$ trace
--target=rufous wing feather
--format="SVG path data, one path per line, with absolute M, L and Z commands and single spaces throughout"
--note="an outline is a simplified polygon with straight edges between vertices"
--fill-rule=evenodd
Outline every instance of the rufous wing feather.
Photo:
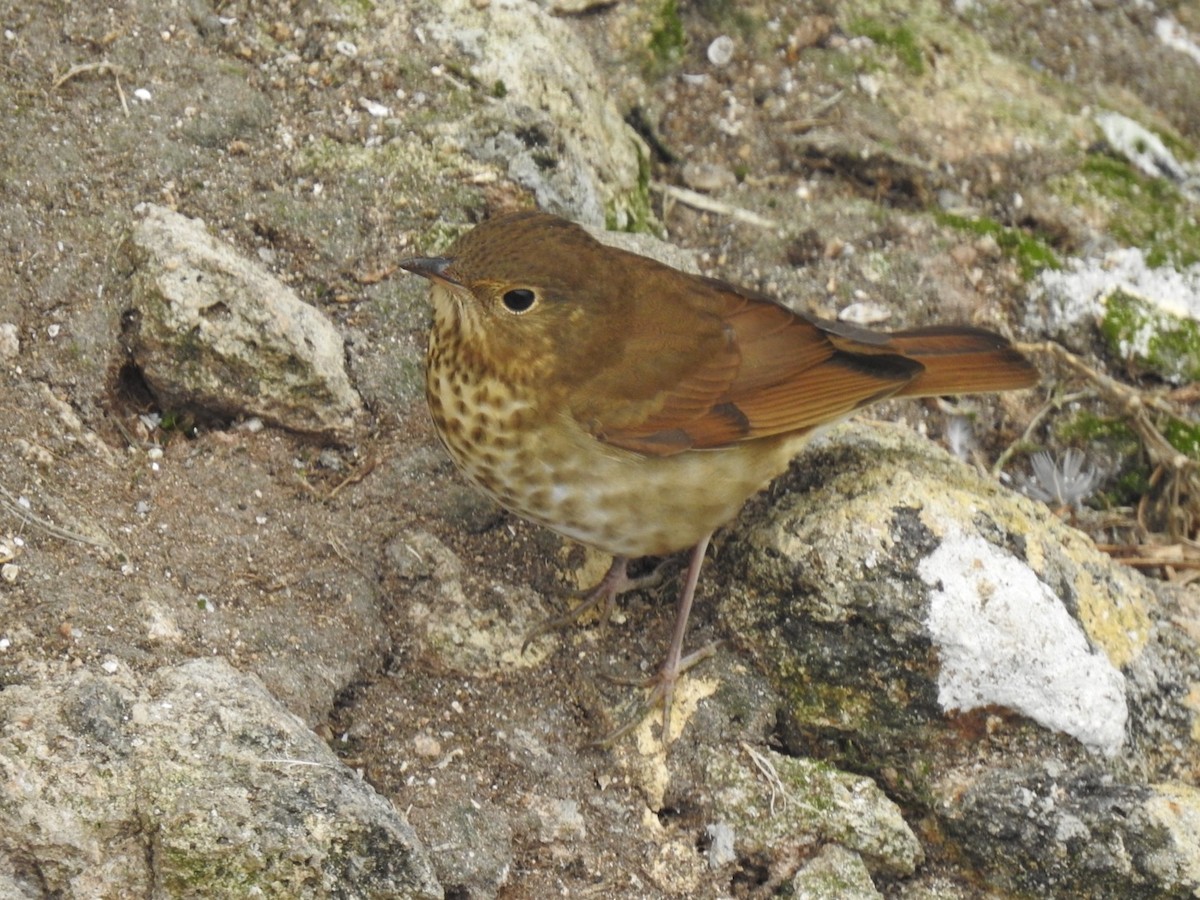
M 708 279 L 691 279 L 690 308 L 681 313 L 719 321 L 726 337 L 722 351 L 696 356 L 691 369 L 661 388 L 654 404 L 640 404 L 645 414 L 638 418 L 630 417 L 631 405 L 625 404 L 589 421 L 592 432 L 604 442 L 650 455 L 669 455 L 689 449 L 711 449 L 758 437 L 806 430 L 845 415 L 866 404 L 898 392 L 921 373 L 921 365 L 893 353 L 855 354 L 841 351 L 818 324 L 771 301 Z M 636 333 L 648 334 L 643 326 Z
M 790 311 L 769 299 L 710 279 L 691 279 L 690 314 L 718 315 L 727 335 L 721 352 L 698 356 L 691 369 L 661 388 L 653 403 L 643 404 L 641 417 L 619 416 L 594 423 L 594 434 L 610 444 L 652 455 L 669 455 L 689 449 L 713 449 L 757 437 L 802 432 L 845 416 L 866 405 L 893 396 L 927 396 L 1005 390 L 1032 386 L 1037 380 L 1036 370 L 1002 336 L 970 326 L 938 326 L 885 334 L 843 324 L 815 320 Z

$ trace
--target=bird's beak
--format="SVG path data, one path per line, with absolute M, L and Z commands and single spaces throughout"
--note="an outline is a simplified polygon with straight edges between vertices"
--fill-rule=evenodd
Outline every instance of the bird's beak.
M 446 272 L 454 260 L 449 257 L 418 257 L 401 260 L 398 265 L 404 269 L 434 281 L 453 286 L 461 286 L 461 282 Z

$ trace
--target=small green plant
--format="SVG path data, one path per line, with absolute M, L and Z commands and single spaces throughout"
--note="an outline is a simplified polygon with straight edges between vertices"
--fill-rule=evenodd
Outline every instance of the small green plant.
M 1020 229 L 1007 227 L 988 217 L 970 218 L 946 212 L 938 212 L 935 217 L 939 223 L 952 228 L 982 236 L 991 235 L 1004 252 L 1018 264 L 1022 277 L 1027 281 L 1044 269 L 1061 269 L 1061 263 L 1058 257 L 1045 241 Z
M 1094 153 L 1085 160 L 1080 173 L 1088 189 L 1108 201 L 1111 207 L 1108 225 L 1113 235 L 1124 245 L 1145 248 L 1147 265 L 1154 267 L 1169 265 L 1183 268 L 1200 261 L 1200 224 L 1191 205 L 1180 193 L 1176 186 L 1164 178 L 1152 178 L 1140 172 L 1124 160 Z
M 657 27 L 652 31 L 648 46 L 652 60 L 652 68 L 658 71 L 664 71 L 679 62 L 682 58 L 686 49 L 686 36 L 676 0 L 665 0 L 659 10 Z
M 923 75 L 925 70 L 924 54 L 915 34 L 908 26 L 903 24 L 890 28 L 885 24 L 872 19 L 860 18 L 852 21 L 849 25 L 849 30 L 853 33 L 869 38 L 878 46 L 890 49 L 901 63 L 914 75 Z

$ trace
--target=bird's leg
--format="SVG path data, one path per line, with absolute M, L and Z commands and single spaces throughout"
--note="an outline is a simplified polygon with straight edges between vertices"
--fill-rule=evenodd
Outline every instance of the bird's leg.
M 599 604 L 601 625 L 607 623 L 614 599 L 622 593 L 654 587 L 662 582 L 664 572 L 670 561 L 662 562 L 649 574 L 634 578 L 628 577 L 627 570 L 629 561 L 628 557 L 614 557 L 609 569 L 597 585 L 583 593 L 580 602 L 562 614 L 550 617 L 535 626 L 526 636 L 522 645 L 522 654 L 532 641 L 544 634 L 566 626 Z
M 674 687 L 680 675 L 698 662 L 713 654 L 718 646 L 716 641 L 685 656 L 682 651 L 687 625 L 707 547 L 712 533 L 701 540 L 692 550 L 684 583 L 677 605 L 672 634 L 665 661 L 660 669 L 645 685 L 651 690 L 644 707 L 649 711 L 661 703 L 663 710 L 662 739 L 664 746 L 670 742 L 670 722 Z M 599 741 L 599 746 L 608 746 L 629 733 L 642 720 L 640 715 Z

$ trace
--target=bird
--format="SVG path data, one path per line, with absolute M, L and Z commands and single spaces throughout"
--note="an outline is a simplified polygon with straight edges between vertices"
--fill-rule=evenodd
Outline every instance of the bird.
M 432 318 L 426 350 L 425 393 L 436 432 L 458 469 L 482 491 L 512 513 L 614 557 L 607 573 L 561 621 L 645 583 L 629 575 L 629 561 L 690 550 L 665 659 L 648 683 L 647 708 L 662 707 L 662 740 L 669 743 L 673 691 L 681 674 L 713 648 L 683 654 L 687 623 L 712 533 L 735 518 L 747 499 L 784 471 L 815 430 L 884 399 L 1001 391 L 1033 387 L 1038 371 L 1006 338 L 970 325 L 937 325 L 885 333 L 796 313 L 763 293 L 673 268 L 650 258 L 604 244 L 571 220 L 529 209 L 486 219 L 457 239 L 444 255 L 404 259 L 398 266 L 431 282 Z M 616 740 L 637 721 L 606 738 Z

